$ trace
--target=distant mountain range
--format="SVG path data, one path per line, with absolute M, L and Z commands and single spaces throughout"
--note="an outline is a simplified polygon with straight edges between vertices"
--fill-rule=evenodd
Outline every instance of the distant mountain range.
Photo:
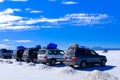
M 90 49 L 97 50 L 106 50 L 104 49 L 111 50 L 120 50 L 120 48 L 108 48 L 98 47 L 94 47 Z

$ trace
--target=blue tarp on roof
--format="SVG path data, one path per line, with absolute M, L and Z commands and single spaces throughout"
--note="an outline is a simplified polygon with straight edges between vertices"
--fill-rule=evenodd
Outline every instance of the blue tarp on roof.
M 47 46 L 48 49 L 57 49 L 57 44 L 53 43 L 49 43 Z
M 17 49 L 27 49 L 23 46 L 17 46 Z

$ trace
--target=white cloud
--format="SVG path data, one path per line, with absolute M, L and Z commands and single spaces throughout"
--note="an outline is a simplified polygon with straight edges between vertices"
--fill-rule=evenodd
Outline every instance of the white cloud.
M 9 21 L 10 22 L 20 20 L 22 19 L 22 17 L 11 15 L 0 15 L 0 23 L 5 23 Z
M 51 18 L 53 19 L 43 17 L 41 18 L 36 19 L 32 19 L 25 21 L 26 24 L 30 24 L 41 23 L 45 22 L 50 23 L 56 24 L 56 23 L 60 25 L 62 24 L 75 25 L 85 25 L 96 24 L 100 24 L 109 22 L 109 16 L 106 14 L 89 14 L 79 13 L 75 13 L 73 14 L 68 14 L 63 17 L 57 18 Z
M 52 26 L 40 26 L 40 28 L 52 28 Z
M 65 18 L 58 18 L 54 19 L 46 18 L 40 18 L 39 21 L 42 22 L 48 22 L 52 23 L 56 22 L 54 23 L 61 21 L 67 21 L 69 19 Z
M 16 11 L 22 11 L 20 9 L 14 8 L 16 9 L 8 8 L 7 9 L 1 12 L 0 11 L 0 15 L 5 14 L 12 14 Z
M 40 13 L 44 11 L 33 10 L 29 12 L 32 13 Z
M 16 30 L 27 29 L 31 29 L 31 26 L 26 25 L 26 26 L 19 23 L 18 22 L 24 19 L 23 18 L 23 17 L 13 15 L 14 12 L 16 11 L 20 11 L 20 9 L 14 9 L 8 8 L 2 12 L 0 12 L 0 30 Z
M 10 45 L 4 44 L 0 44 L 0 48 L 4 48 L 11 49 L 15 47 Z
M 70 1 L 63 1 L 62 4 L 69 5 L 78 4 L 78 2 Z
M 58 25 L 59 26 L 63 25 L 62 26 L 66 25 L 71 26 L 89 25 L 100 24 L 109 23 L 110 21 L 110 17 L 106 14 L 92 14 L 80 13 L 66 14 L 65 16 L 56 18 L 48 18 L 44 17 L 36 18 L 30 18 L 26 17 L 18 16 L 13 15 L 15 11 L 19 12 L 21 10 L 19 9 L 13 9 L 9 8 L 1 12 L 0 13 L 0 30 L 30 30 L 44 28 L 51 28 Z M 28 9 L 27 7 L 28 11 L 32 11 L 29 7 Z M 35 12 L 37 12 L 36 10 Z
M 30 8 L 26 8 L 25 10 L 31 13 L 42 13 L 44 11 L 37 10 L 33 10 Z
M 41 23 L 45 23 L 59 25 L 65 25 L 63 24 L 68 25 L 75 25 L 73 26 L 85 25 L 98 24 L 109 23 L 110 19 L 109 21 L 109 16 L 106 14 L 89 14 L 79 13 L 76 13 L 72 14 L 68 14 L 63 17 L 55 18 L 45 18 L 45 17 L 34 19 L 30 19 L 25 21 L 21 21 L 21 24 L 31 25 L 32 24 Z M 46 26 L 50 26 L 52 25 L 48 25 Z
M 0 27 L 0 30 L 20 30 L 31 29 L 31 26 L 3 26 L 5 27 Z
M 11 0 L 9 1 L 20 2 L 27 2 L 29 0 Z
M 0 44 L 0 48 L 7 48 L 9 47 L 5 44 Z
M 22 10 L 16 8 L 12 10 L 19 12 Z
M 78 4 L 78 2 L 72 1 L 60 0 L 48 0 L 51 2 L 60 2 L 61 4 L 70 5 Z
M 0 3 L 4 2 L 4 0 L 0 0 Z
M 28 43 L 32 41 L 30 40 L 15 40 L 15 42 L 22 43 Z
M 106 14 L 87 14 L 81 13 L 83 14 L 80 13 L 76 13 L 78 14 L 68 14 L 63 18 L 67 18 L 69 20 L 66 22 L 71 24 L 75 25 L 73 24 L 78 25 L 84 25 L 97 24 L 105 23 L 109 22 L 109 16 Z
M 11 15 L 14 13 L 14 12 L 20 10 L 18 9 L 14 9 L 8 8 L 2 12 L 0 12 L 0 23 L 4 23 L 10 21 L 14 21 L 22 19 L 22 17 L 18 16 Z
M 8 39 L 3 39 L 2 41 L 7 42 L 11 41 Z
M 54 19 L 53 19 L 42 17 L 44 18 L 32 19 L 25 21 L 26 24 L 32 24 L 45 22 L 51 23 L 55 23 L 61 21 L 67 21 L 67 19 L 61 18 L 56 19 L 58 18 Z
M 12 14 L 14 11 L 14 9 L 8 8 L 2 12 L 0 12 L 0 14 Z
M 30 11 L 32 9 L 30 8 L 25 8 L 26 11 Z

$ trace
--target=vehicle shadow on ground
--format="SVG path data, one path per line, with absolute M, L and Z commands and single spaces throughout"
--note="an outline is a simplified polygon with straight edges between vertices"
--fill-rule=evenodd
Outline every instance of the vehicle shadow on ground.
M 51 67 L 65 67 L 67 65 L 63 64 L 57 64 L 55 65 Z
M 81 69 L 78 67 L 74 67 L 75 70 L 86 71 L 95 71 L 93 70 L 105 71 L 110 70 L 115 68 L 117 66 L 108 65 L 104 66 L 94 65 L 95 66 L 90 66 L 85 69 Z M 58 68 L 62 67 L 66 67 L 66 65 L 64 64 L 57 64 L 53 66 L 50 67 L 54 67 Z
M 103 71 L 110 70 L 116 67 L 117 66 L 107 65 L 105 66 L 97 66 L 89 67 L 85 69 L 74 68 L 77 70 L 88 71 L 90 71 L 96 70 Z

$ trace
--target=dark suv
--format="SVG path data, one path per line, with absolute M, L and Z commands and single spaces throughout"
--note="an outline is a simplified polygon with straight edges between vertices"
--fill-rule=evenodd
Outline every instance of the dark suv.
M 37 62 L 38 49 L 34 48 L 28 48 L 26 49 L 21 49 L 17 50 L 16 57 L 17 62 L 18 61 L 22 61 L 33 62 Z
M 91 65 L 96 64 L 100 64 L 101 66 L 105 66 L 105 65 L 107 61 L 106 57 L 98 54 L 93 50 L 91 50 L 83 48 L 78 48 L 76 49 L 71 49 L 67 50 L 64 56 L 64 60 L 63 63 L 70 66 L 74 67 L 76 65 L 81 68 L 86 68 L 89 64 L 93 64 Z
M 0 57 L 2 57 L 4 59 L 12 59 L 13 53 L 13 51 L 12 50 L 2 49 L 0 51 Z

